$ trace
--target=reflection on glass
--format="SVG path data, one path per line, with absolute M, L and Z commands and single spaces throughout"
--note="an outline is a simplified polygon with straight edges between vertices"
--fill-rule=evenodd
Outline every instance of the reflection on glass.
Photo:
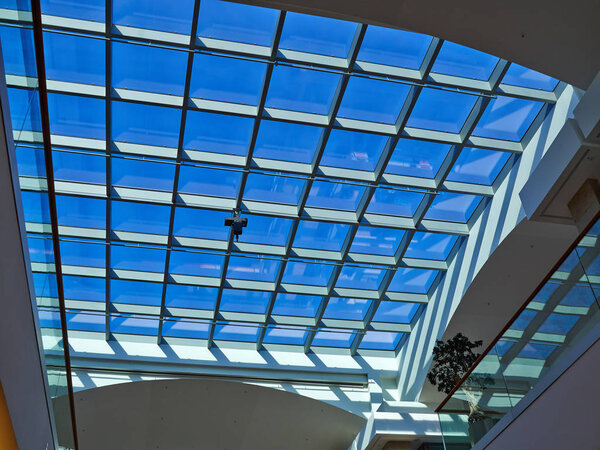
M 44 43 L 44 55 L 47 79 L 77 83 L 82 83 L 103 86 L 105 82 L 105 44 L 104 40 L 51 32 L 45 32 L 43 37 Z
M 306 206 L 311 207 L 337 209 L 355 212 L 364 194 L 365 187 L 359 185 L 353 184 L 333 183 L 324 181 L 317 180 L 313 182 L 307 201 Z
M 431 88 L 423 88 L 407 122 L 407 126 L 411 127 L 444 132 L 456 133 L 460 132 L 476 102 L 478 97 L 475 95 L 464 93 L 454 92 Z
M 540 111 L 544 104 L 542 102 L 511 97 L 498 96 L 491 100 L 478 123 L 473 133 L 476 136 L 513 141 L 521 141 L 525 134 Z
M 480 51 L 447 41 L 446 40 L 443 44 L 432 68 L 432 72 L 466 78 L 487 81 L 498 62 L 499 58 L 493 56 Z
M 250 118 L 196 111 L 190 111 L 186 120 L 186 124 L 183 147 L 187 149 L 214 153 L 218 153 L 243 156 L 247 154 L 254 127 L 254 120 Z
M 115 24 L 147 29 L 171 32 L 182 34 L 189 34 L 191 30 L 191 25 L 194 7 L 194 0 L 182 0 L 175 2 L 149 2 L 141 4 L 134 0 L 113 0 L 113 21 Z
M 328 166 L 367 171 L 374 171 L 385 147 L 388 141 L 388 137 L 379 135 L 344 130 L 334 129 L 330 133 L 320 164 L 324 166 Z
M 365 334 L 359 346 L 360 349 L 385 350 L 393 351 L 397 349 L 398 345 L 404 334 L 402 333 L 368 330 Z
M 397 143 L 391 158 L 386 168 L 385 172 L 390 174 L 410 176 L 426 178 L 434 178 L 438 172 L 439 168 L 451 149 L 451 145 L 439 143 L 400 138 Z
M 328 302 L 323 317 L 331 319 L 352 320 L 364 320 L 367 313 L 371 305 L 372 301 L 368 300 L 348 298 L 343 298 L 331 297 Z
M 411 69 L 419 69 L 432 40 L 430 36 L 404 31 L 375 26 L 368 26 L 357 60 Z
M 441 192 L 436 195 L 425 216 L 426 219 L 465 223 L 469 221 L 473 213 L 484 197 L 468 194 L 462 194 L 450 192 Z
M 247 291 L 231 289 L 224 289 L 223 292 L 219 308 L 223 311 L 228 311 L 246 313 L 265 314 L 267 309 L 268 304 L 272 294 L 270 292 L 254 291 Z
M 330 223 L 314 221 L 300 221 L 296 234 L 293 246 L 297 248 L 305 248 L 319 250 L 340 251 L 345 241 L 347 234 L 350 229 L 350 225 L 345 225 L 334 223 Z
M 315 317 L 322 301 L 322 297 L 294 294 L 289 294 L 279 293 L 276 297 L 273 309 L 272 314 L 277 315 L 291 316 L 308 317 Z
M 509 153 L 491 150 L 466 147 L 462 149 L 460 154 L 446 180 L 477 184 L 488 185 L 492 185 L 510 157 Z
M 386 256 L 393 256 L 396 252 L 401 241 L 405 234 L 405 230 L 395 229 L 389 229 L 381 227 L 374 227 L 362 226 L 358 228 L 351 246 L 350 251 L 352 253 L 372 254 Z
M 553 91 L 558 84 L 558 80 L 512 62 L 502 81 L 504 84 L 547 91 Z
M 324 130 L 320 127 L 291 123 L 266 120 L 262 120 L 260 126 L 254 149 L 253 156 L 259 158 L 270 159 L 310 164 L 313 160 L 314 155 Z

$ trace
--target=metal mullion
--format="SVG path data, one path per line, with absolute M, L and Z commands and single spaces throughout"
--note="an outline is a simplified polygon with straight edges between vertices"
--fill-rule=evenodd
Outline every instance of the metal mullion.
M 51 135 L 48 106 L 43 37 L 40 0 L 31 0 L 34 45 L 37 71 L 40 114 L 42 128 L 46 174 L 48 189 L 48 196 L 53 245 L 55 270 L 61 327 L 61 335 L 63 343 L 63 349 L 70 415 L 73 438 L 73 443 L 75 450 L 79 449 L 77 429 L 71 365 L 65 302 L 59 235 L 58 221 L 51 142 Z
M 111 219 L 112 215 L 111 200 L 112 178 L 111 142 L 112 134 L 112 109 L 110 92 L 112 88 L 112 43 L 108 38 L 105 42 L 105 123 L 106 134 L 105 136 L 106 148 L 106 221 L 105 238 L 106 242 L 105 300 L 105 339 L 108 341 L 111 335 L 110 330 L 110 312 L 111 284 L 110 280 L 111 260 Z M 107 31 L 112 25 L 112 2 L 108 0 L 105 10 L 105 25 Z
M 183 143 L 188 107 L 194 56 L 193 52 L 196 35 L 200 3 L 201 0 L 195 0 L 190 37 L 189 49 L 184 90 L 183 101 L 176 162 L 178 162 L 175 168 L 168 233 L 168 237 L 163 275 L 163 287 L 161 295 L 161 299 L 158 323 L 157 338 L 157 344 L 161 344 L 162 340 L 164 319 L 166 314 L 166 294 L 168 282 L 168 274 L 172 249 L 173 239 L 174 218 L 176 209 L 178 187 L 183 149 Z
M 241 208 L 244 191 L 252 161 L 254 149 L 262 116 L 263 116 L 266 99 L 274 66 L 274 64 L 269 64 L 266 69 L 265 78 L 258 107 L 257 109 L 258 113 L 255 121 L 252 135 L 245 166 L 241 179 L 236 200 L 236 209 Z M 225 280 L 233 244 L 233 234 L 231 229 L 229 233 L 227 252 L 223 262 L 222 272 L 213 314 L 213 321 L 217 320 L 219 313 L 219 309 L 224 287 Z M 270 61 L 274 61 L 277 53 L 282 30 L 286 15 L 284 10 L 280 14 L 271 50 Z M 215 324 L 211 324 L 207 344 L 208 348 L 212 347 L 215 329 Z

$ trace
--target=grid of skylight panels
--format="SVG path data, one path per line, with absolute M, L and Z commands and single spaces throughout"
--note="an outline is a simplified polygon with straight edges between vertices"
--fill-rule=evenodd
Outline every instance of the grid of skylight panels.
M 255 344 L 318 347 L 396 351 L 436 288 L 458 246 L 565 86 L 554 79 L 478 51 L 420 34 L 216 0 L 166 2 L 96 1 L 84 3 L 42 0 L 44 47 L 61 258 L 69 330 L 97 331 L 105 335 L 130 334 L 201 340 L 251 342 Z M 54 269 L 30 8 L 27 1 L 2 1 L 0 30 L 26 222 L 38 301 L 44 308 L 41 326 L 59 327 Z M 249 225 L 238 243 L 222 222 L 238 206 Z

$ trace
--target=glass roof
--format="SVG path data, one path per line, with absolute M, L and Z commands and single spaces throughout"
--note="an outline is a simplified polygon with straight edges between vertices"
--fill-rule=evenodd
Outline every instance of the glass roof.
M 38 301 L 45 309 L 42 327 L 58 327 L 54 259 L 43 147 L 51 145 L 63 282 L 70 330 L 98 333 L 103 338 L 130 335 L 188 339 L 200 346 L 234 342 L 303 347 L 305 351 L 326 347 L 356 352 L 377 350 L 395 354 L 424 309 L 469 230 L 556 99 L 559 81 L 490 55 L 426 35 L 216 0 L 141 3 L 129 0 L 95 1 L 74 8 L 63 2 L 44 0 L 44 48 L 48 111 L 41 111 L 36 84 L 36 63 L 30 15 L 12 15 L 13 3 L 0 11 L 0 30 L 30 253 Z M 223 222 L 236 207 L 249 222 L 238 242 Z M 549 318 L 546 332 L 563 331 L 571 324 L 559 318 Z M 42 142 L 42 114 L 48 114 L 51 142 Z

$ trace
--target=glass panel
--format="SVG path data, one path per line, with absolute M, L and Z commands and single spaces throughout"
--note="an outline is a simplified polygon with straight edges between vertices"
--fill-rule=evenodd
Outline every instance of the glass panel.
M 212 169 L 185 165 L 180 166 L 180 174 L 178 191 L 184 193 L 213 196 L 235 198 L 237 195 L 242 174 L 241 172 L 229 170 Z
M 264 216 L 253 215 L 248 217 L 248 223 L 243 232 L 243 241 L 256 244 L 280 246 L 286 245 L 291 227 L 293 223 L 292 219 L 277 218 Z
M 282 283 L 299 284 L 318 286 L 327 286 L 333 272 L 334 264 L 305 263 L 307 262 L 290 260 L 286 265 L 282 280 Z
M 373 321 L 379 322 L 390 323 L 407 324 L 411 323 L 420 306 L 418 303 L 410 303 L 386 301 L 381 301 L 373 318 Z
M 194 252 L 190 251 L 172 250 L 170 259 L 169 272 L 173 274 L 190 275 L 194 276 L 213 277 L 217 278 L 221 277 L 222 267 L 225 255 L 219 254 Z
M 440 271 L 435 270 L 413 268 L 398 268 L 388 288 L 388 291 L 421 294 L 427 294 Z
M 285 294 L 279 293 L 276 297 L 272 313 L 274 315 L 294 316 L 305 317 L 315 317 L 322 301 L 322 297 L 304 295 L 294 294 Z
M 189 111 L 187 114 L 183 146 L 187 149 L 197 150 L 214 153 L 219 153 L 243 156 L 247 154 L 254 127 L 254 119 L 243 117 L 210 113 L 197 111 Z
M 86 228 L 105 229 L 106 225 L 106 200 L 101 199 L 56 195 L 57 218 L 59 226 L 81 227 Z
M 341 251 L 350 227 L 349 225 L 312 221 L 306 221 L 302 220 L 298 226 L 293 246 L 297 248 L 305 248 L 318 250 Z
M 165 235 L 169 233 L 170 206 L 155 205 L 133 202 L 113 201 L 111 203 L 111 226 L 112 230 L 142 233 Z
M 435 233 L 415 232 L 407 249 L 403 257 L 410 258 L 423 259 L 445 261 L 458 240 L 458 236 L 439 233 Z
M 403 190 L 381 187 L 376 189 L 366 212 L 406 217 L 413 217 L 426 194 L 419 192 L 411 192 Z
M 98 278 L 79 276 L 63 276 L 63 281 L 64 295 L 66 300 L 74 300 L 98 302 L 104 303 L 106 299 L 106 280 L 103 278 Z
M 41 132 L 41 117 L 39 107 L 39 100 L 37 91 L 11 88 L 7 89 L 10 108 L 10 116 L 13 130 L 24 130 Z M 15 140 L 19 140 L 18 136 Z
M 172 308 L 181 308 L 203 310 L 213 310 L 215 306 L 218 292 L 218 288 L 213 288 L 198 286 L 192 286 L 177 284 L 168 284 L 166 291 L 165 306 Z
M 276 259 L 236 256 L 231 256 L 229 262 L 227 273 L 227 277 L 231 279 L 236 279 L 269 282 L 274 282 L 277 275 L 277 272 L 281 261 Z
M 101 39 L 81 37 L 68 34 L 49 32 L 44 32 L 44 55 L 46 67 L 46 76 L 48 80 L 54 80 L 105 86 L 105 41 Z
M 184 34 L 189 34 L 191 30 L 191 25 L 194 7 L 194 0 L 180 0 L 176 2 L 145 2 L 141 4 L 134 0 L 113 0 L 113 21 L 115 24 Z
M 141 189 L 149 189 L 167 191 L 173 191 L 173 182 L 175 170 L 175 165 L 166 163 L 149 161 L 135 160 L 120 158 L 112 158 L 111 166 L 112 172 L 112 184 L 116 186 L 122 186 Z
M 260 329 L 257 325 L 245 324 L 237 322 L 228 322 L 230 323 L 217 324 L 215 325 L 214 338 L 216 340 L 222 340 L 244 342 L 255 342 L 258 338 Z
M 166 249 L 125 246 L 111 244 L 111 269 L 121 269 L 137 271 L 156 272 L 163 273 L 165 266 Z
M 324 166 L 329 166 L 368 171 L 374 171 L 385 147 L 388 142 L 388 137 L 374 134 L 363 133 L 344 130 L 334 129 L 330 133 L 320 164 Z
M 306 206 L 311 207 L 337 209 L 351 211 L 356 211 L 365 191 L 365 187 L 353 184 L 333 183 L 325 181 L 315 180 L 312 185 L 307 201 Z
M 279 48 L 343 58 L 347 57 L 351 48 L 357 28 L 357 24 L 340 20 L 291 12 L 287 12 L 280 40 Z
M 36 297 L 56 298 L 58 297 L 57 286 L 57 282 L 56 277 L 54 273 L 33 273 L 33 277 L 35 292 Z
M 2 43 L 2 48 L 4 64 L 4 69 L 6 74 L 25 76 L 32 77 L 37 77 L 34 46 L 33 39 L 33 31 L 30 29 L 7 26 L 0 26 L 0 39 Z
M 265 106 L 275 108 L 316 114 L 327 115 L 331 108 L 332 102 L 341 78 L 339 74 L 301 68 L 277 65 L 273 70 Z
M 266 46 L 270 46 L 273 41 L 279 15 L 279 11 L 275 10 L 248 5 L 217 0 L 203 0 L 200 4 L 198 27 L 198 36 L 203 37 Z
M 466 121 L 478 98 L 477 95 L 447 91 L 439 89 L 429 88 L 423 88 L 407 122 L 407 126 L 416 128 L 453 133 L 459 133 Z
M 50 126 L 50 130 L 52 134 L 105 140 L 106 136 L 105 122 L 106 116 L 106 104 L 105 100 L 71 95 L 48 93 L 48 110 Z
M 562 335 L 566 335 L 570 331 L 580 318 L 580 316 L 576 315 L 572 315 L 552 313 L 548 317 L 544 323 L 538 328 L 538 332 L 543 333 L 557 334 Z
M 43 14 L 80 19 L 100 22 L 104 22 L 105 18 L 105 0 L 88 0 L 84 3 L 74 0 L 41 0 L 41 9 Z
M 188 57 L 187 52 L 145 45 L 112 41 L 112 56 L 113 60 L 112 71 L 112 83 L 114 88 L 120 88 L 164 94 L 183 96 L 186 70 Z
M 466 147 L 462 149 L 460 154 L 446 180 L 477 184 L 492 185 L 511 155 L 504 152 Z
M 511 64 L 503 78 L 502 83 L 510 85 L 547 91 L 553 91 L 556 87 L 558 83 L 558 80 L 543 74 L 519 65 L 515 63 L 511 63 Z
M 38 148 L 22 147 L 17 145 L 15 148 L 19 176 L 46 177 L 44 154 L 43 148 Z
M 356 332 L 352 331 L 335 329 L 321 329 L 316 333 L 312 343 L 313 346 L 327 347 L 348 348 L 350 347 L 355 337 Z
M 136 281 L 122 280 L 110 280 L 110 298 L 111 302 L 118 303 L 136 305 L 160 306 L 161 304 L 163 285 L 159 283 L 152 283 Z
M 43 223 L 50 223 L 50 218 L 48 198 L 47 193 L 22 191 L 21 193 L 21 197 L 23 205 L 24 217 L 26 222 Z
M 362 226 L 358 228 L 349 252 L 355 253 L 370 254 L 386 256 L 394 256 L 401 241 L 405 234 L 404 230 Z
M 224 289 L 222 295 L 219 310 L 246 313 L 265 314 L 272 294 L 270 292 L 254 291 L 248 291 L 229 289 Z
M 195 54 L 190 89 L 190 97 L 204 99 L 258 106 L 267 67 L 265 63 L 222 56 L 203 54 Z
M 162 332 L 163 336 L 168 337 L 188 338 L 197 339 L 208 339 L 209 335 L 210 323 L 206 321 L 193 320 L 187 319 L 164 319 Z
M 297 205 L 305 182 L 304 179 L 268 175 L 257 173 L 248 174 L 243 197 L 247 200 L 251 200 L 275 203 L 280 203 L 293 205 Z
M 331 297 L 328 302 L 323 317 L 331 319 L 354 320 L 363 321 L 371 305 L 372 301 L 368 300 L 348 298 L 343 298 Z
M 173 108 L 113 101 L 112 106 L 112 140 L 156 146 L 162 146 L 174 148 L 178 148 L 179 133 L 181 118 L 181 110 Z
M 87 183 L 106 184 L 106 156 L 95 154 L 89 154 L 59 151 L 54 150 L 52 155 L 55 180 L 61 180 Z
M 404 335 L 403 333 L 388 332 L 382 331 L 373 331 L 371 330 L 366 332 L 359 346 L 360 349 L 386 350 L 395 351 L 400 341 Z
M 261 158 L 295 162 L 310 164 L 313 160 L 314 154 L 320 142 L 323 131 L 322 127 L 317 127 L 292 123 L 265 120 L 261 120 L 259 130 L 254 149 L 253 156 L 257 158 Z
M 157 334 L 158 330 L 159 321 L 155 318 L 133 315 L 126 315 L 115 316 L 110 316 L 110 328 L 111 332 L 119 334 L 146 335 L 153 336 Z
M 517 98 L 497 96 L 496 98 L 491 100 L 478 123 L 473 133 L 476 136 L 513 141 L 521 141 L 525 134 L 536 117 L 544 104 L 541 102 Z
M 412 69 L 418 69 L 420 68 L 432 40 L 430 36 L 404 31 L 375 26 L 368 26 L 357 60 L 387 65 Z
M 382 269 L 366 267 L 344 266 L 342 269 L 336 284 L 336 288 L 349 288 L 354 289 L 377 290 L 379 287 L 383 278 L 386 274 L 386 270 Z
M 397 144 L 390 160 L 384 172 L 392 174 L 428 178 L 434 178 L 438 172 L 441 165 L 451 149 L 451 145 L 432 142 L 400 138 Z
M 106 248 L 104 243 L 80 242 L 74 242 L 61 240 L 60 243 L 61 263 L 64 265 L 83 266 L 88 267 L 105 267 L 106 263 Z
M 67 320 L 67 329 L 70 330 L 105 332 L 106 322 L 105 315 L 100 313 L 92 313 L 88 311 L 82 311 L 78 313 L 73 313 L 67 312 L 66 316 Z
M 356 76 L 352 76 L 348 83 L 338 113 L 339 117 L 389 124 L 396 124 L 401 110 L 410 90 L 410 85 L 394 82 L 389 82 L 376 79 L 372 79 Z
M 41 238 L 36 236 L 34 237 L 28 237 L 29 256 L 32 262 L 49 263 L 54 263 L 53 243 L 50 238 Z
M 308 335 L 308 329 L 303 327 L 283 326 L 269 325 L 266 330 L 263 342 L 267 344 L 280 344 L 303 345 L 305 342 Z
M 229 235 L 229 229 L 224 226 L 224 220 L 232 214 L 220 211 L 176 207 L 175 212 L 173 230 L 173 235 L 186 237 L 216 240 L 227 240 Z
M 463 194 L 448 192 L 441 192 L 436 195 L 425 216 L 426 219 L 465 223 L 469 221 L 473 213 L 484 197 L 468 194 Z
M 433 66 L 432 72 L 466 78 L 487 81 L 492 73 L 498 62 L 499 58 L 480 51 L 447 41 L 445 41 L 442 46 Z

